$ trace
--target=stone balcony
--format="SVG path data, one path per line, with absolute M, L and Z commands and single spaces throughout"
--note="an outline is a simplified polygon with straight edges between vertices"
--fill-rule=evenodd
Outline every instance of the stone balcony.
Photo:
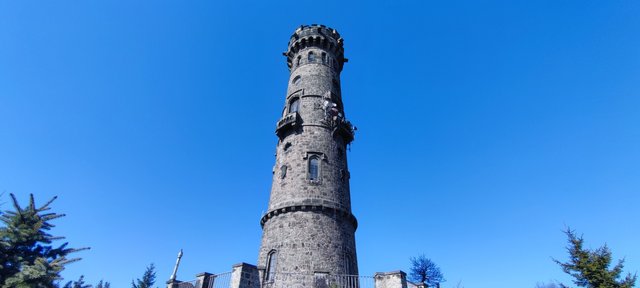
M 285 133 L 291 129 L 294 129 L 296 125 L 300 122 L 300 117 L 298 113 L 297 112 L 293 112 L 287 114 L 280 119 L 277 123 L 276 131 L 275 131 L 279 138 L 281 139 L 287 134 Z

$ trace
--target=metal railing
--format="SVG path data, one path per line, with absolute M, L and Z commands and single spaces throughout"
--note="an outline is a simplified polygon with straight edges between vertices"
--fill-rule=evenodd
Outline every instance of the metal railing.
M 207 288 L 229 288 L 231 285 L 231 280 L 232 272 L 224 272 L 226 273 L 216 274 L 214 278 L 213 275 L 210 279 L 209 284 Z
M 347 275 L 315 274 L 276 273 L 274 273 L 265 280 L 263 282 L 262 288 L 300 288 L 304 287 L 319 288 L 374 288 L 374 278 L 371 276 Z
M 190 281 L 186 281 L 178 283 L 177 286 L 179 288 L 195 288 L 199 286 L 198 280 L 192 280 Z

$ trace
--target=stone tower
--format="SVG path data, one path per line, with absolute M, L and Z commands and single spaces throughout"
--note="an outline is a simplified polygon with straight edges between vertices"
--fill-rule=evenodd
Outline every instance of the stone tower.
M 341 95 L 340 74 L 345 62 L 342 38 L 337 31 L 325 25 L 300 26 L 290 38 L 287 51 L 283 53 L 287 59 L 290 75 L 282 116 L 277 123 L 276 130 L 278 141 L 268 212 L 261 219 L 263 233 L 257 266 L 263 270 L 261 282 L 266 283 L 277 283 L 276 287 L 306 287 L 308 275 L 317 281 L 318 277 L 334 277 L 338 275 L 358 275 L 355 241 L 356 219 L 351 212 L 349 180 L 350 176 L 347 164 L 346 148 L 354 138 L 353 126 L 345 119 Z

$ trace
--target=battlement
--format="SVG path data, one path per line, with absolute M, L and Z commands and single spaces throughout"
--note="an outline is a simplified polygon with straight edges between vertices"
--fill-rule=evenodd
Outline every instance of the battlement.
M 327 37 L 331 37 L 337 41 L 342 38 L 339 33 L 335 29 L 319 24 L 312 24 L 310 25 L 302 25 L 295 30 L 290 39 L 289 44 L 290 45 L 297 40 L 303 37 L 315 35 L 321 35 Z
M 343 63 L 348 61 L 344 57 L 343 39 L 337 31 L 324 25 L 313 24 L 311 25 L 302 25 L 295 30 L 288 43 L 288 50 L 282 54 L 287 57 L 287 63 L 289 68 L 291 69 L 293 65 L 295 56 L 299 51 L 308 47 L 317 47 L 333 54 L 338 62 L 338 71 L 342 70 Z

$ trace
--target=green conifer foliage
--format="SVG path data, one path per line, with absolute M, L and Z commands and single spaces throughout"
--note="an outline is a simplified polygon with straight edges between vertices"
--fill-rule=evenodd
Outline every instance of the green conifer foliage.
M 49 222 L 66 215 L 49 212 L 51 203 L 57 198 L 55 197 L 40 207 L 36 206 L 33 195 L 30 195 L 29 205 L 23 208 L 19 204 L 15 196 L 10 194 L 15 211 L 7 211 L 0 215 L 0 220 L 4 226 L 0 228 L 0 287 L 5 288 L 13 287 L 46 288 L 56 287 L 56 281 L 60 280 L 60 273 L 67 264 L 80 260 L 80 258 L 67 258 L 68 254 L 89 248 L 75 249 L 67 247 L 68 242 L 56 247 L 52 246 L 54 241 L 64 239 L 64 237 L 55 237 L 47 233 L 55 226 Z
M 92 285 L 86 284 L 84 281 L 84 277 L 83 275 L 76 281 L 70 281 L 62 288 L 92 288 Z
M 568 237 L 569 246 L 567 247 L 570 257 L 569 261 L 564 263 L 554 259 L 562 268 L 564 272 L 569 274 L 575 278 L 574 283 L 578 286 L 592 288 L 629 288 L 634 287 L 636 279 L 636 275 L 628 274 L 623 280 L 618 280 L 622 272 L 624 260 L 619 260 L 613 269 L 609 269 L 612 259 L 612 254 L 610 250 L 606 245 L 595 250 L 583 248 L 584 241 L 582 237 L 577 236 L 573 230 L 569 229 L 565 232 Z M 561 284 L 563 288 L 568 286 Z
M 152 262 L 146 269 L 143 275 L 142 279 L 138 279 L 134 282 L 133 280 L 132 282 L 132 288 L 151 288 L 155 282 L 156 275 L 155 268 L 154 264 Z
M 97 288 L 110 288 L 110 283 L 108 282 L 104 282 L 103 280 L 99 280 L 101 281 L 94 287 Z

